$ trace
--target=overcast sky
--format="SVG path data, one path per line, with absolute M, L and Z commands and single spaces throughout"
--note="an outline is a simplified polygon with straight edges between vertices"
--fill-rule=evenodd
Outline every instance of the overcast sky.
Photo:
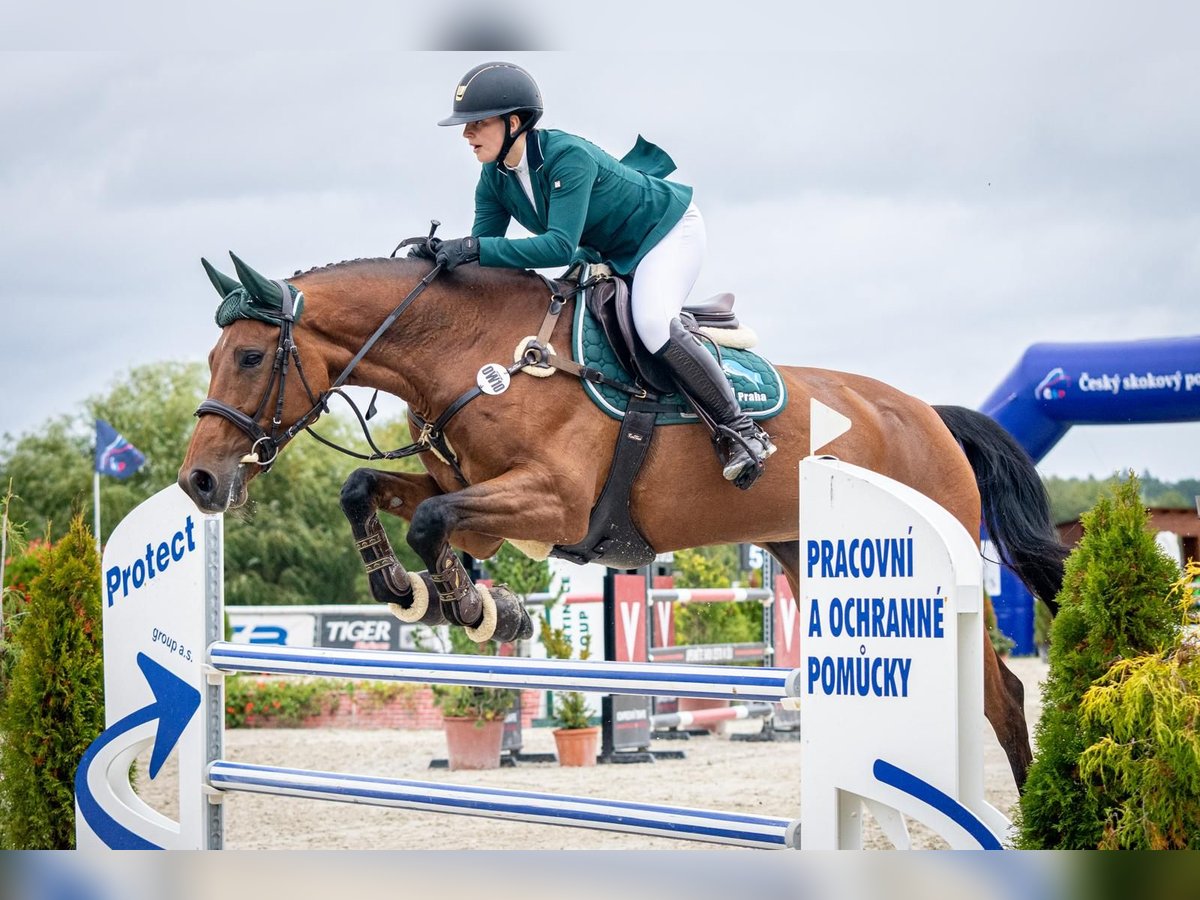
M 129 31 L 117 8 L 90 6 L 56 23 L 45 8 L 4 10 L 0 59 L 0 433 L 22 434 L 107 388 L 133 365 L 162 360 L 203 360 L 219 334 L 212 318 L 217 298 L 200 267 L 203 255 L 228 271 L 228 249 L 271 277 L 346 258 L 382 255 L 438 217 L 445 237 L 468 232 L 478 166 L 456 129 L 437 128 L 463 71 L 498 54 L 525 66 L 540 83 L 548 109 L 542 124 L 582 134 L 619 157 L 641 133 L 674 156 L 706 219 L 710 253 L 695 296 L 729 289 L 771 360 L 867 373 L 932 402 L 978 406 L 1034 342 L 1119 340 L 1200 334 L 1200 60 L 1194 45 L 1200 19 L 1192 4 L 1055 4 L 1052 10 L 988 4 L 745 4 L 745 15 L 698 13 L 688 4 L 605 3 L 612 24 L 584 23 L 537 2 L 511 7 L 538 20 L 525 45 L 568 49 L 553 52 L 414 52 L 438 44 L 451 13 L 417 14 L 427 4 L 374 6 L 376 18 L 322 17 L 306 2 L 278 24 L 260 15 L 245 32 L 215 13 L 203 22 L 143 22 Z M 1040 465 L 1045 474 L 1100 477 L 1129 466 L 1165 479 L 1200 477 L 1200 424 L 1075 428 Z

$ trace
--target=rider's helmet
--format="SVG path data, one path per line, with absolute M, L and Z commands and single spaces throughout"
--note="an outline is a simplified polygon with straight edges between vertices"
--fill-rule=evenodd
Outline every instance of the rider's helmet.
M 456 88 L 452 114 L 438 123 L 442 126 L 459 125 L 496 116 L 503 117 L 507 137 L 498 158 L 504 159 L 514 140 L 537 123 L 543 112 L 542 96 L 537 84 L 525 70 L 513 64 L 504 62 L 490 62 L 476 66 L 463 76 Z M 520 124 L 516 130 L 512 130 L 509 115 L 514 113 L 520 117 Z

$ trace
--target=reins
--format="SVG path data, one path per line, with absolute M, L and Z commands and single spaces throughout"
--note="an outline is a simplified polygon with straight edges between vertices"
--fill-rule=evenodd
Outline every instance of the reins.
M 384 452 L 373 439 L 367 421 L 374 415 L 377 392 L 372 398 L 365 416 L 342 388 L 357 366 L 388 330 L 444 269 L 436 263 L 370 336 L 327 390 L 317 395 L 310 388 L 293 338 L 294 300 L 287 282 L 277 281 L 281 294 L 280 332 L 270 379 L 253 417 L 219 400 L 207 398 L 198 406 L 195 416 L 217 415 L 232 423 L 252 440 L 251 450 L 240 461 L 259 465 L 264 473 L 270 470 L 283 447 L 303 429 L 321 443 L 347 455 L 365 461 L 403 458 L 431 450 L 451 467 L 462 484 L 468 483 L 456 456 L 443 435 L 446 426 L 456 414 L 485 391 L 478 383 L 461 394 L 431 423 L 409 408 L 408 413 L 421 430 L 413 443 Z M 607 385 L 639 398 L 651 396 L 644 388 L 628 385 L 610 378 L 599 371 L 550 352 L 548 341 L 567 301 L 607 276 L 594 276 L 566 288 L 539 274 L 551 293 L 550 305 L 536 336 L 525 341 L 520 358 L 503 370 L 510 376 L 531 368 L 558 369 L 594 383 Z M 333 395 L 340 395 L 353 411 L 372 453 L 361 453 L 324 438 L 311 427 L 316 418 L 329 410 L 328 402 Z M 312 407 L 291 426 L 282 430 L 282 414 L 289 363 L 292 359 Z M 276 400 L 269 433 L 257 423 L 278 383 Z M 429 236 L 405 239 L 392 251 L 392 258 L 403 246 L 429 242 L 439 223 L 433 221 Z

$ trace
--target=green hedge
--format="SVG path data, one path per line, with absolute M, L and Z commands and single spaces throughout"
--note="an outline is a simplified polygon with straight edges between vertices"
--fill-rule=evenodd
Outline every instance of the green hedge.
M 46 552 L 41 569 L 29 586 L 29 606 L 12 633 L 12 641 L 20 648 L 0 711 L 0 773 L 0 846 L 6 849 L 70 849 L 75 841 L 74 775 L 82 754 L 104 728 L 99 562 L 91 533 L 77 515 L 65 537 Z

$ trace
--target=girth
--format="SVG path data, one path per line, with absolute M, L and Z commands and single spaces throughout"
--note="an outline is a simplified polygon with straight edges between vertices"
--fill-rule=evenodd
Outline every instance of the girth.
M 612 568 L 623 569 L 639 568 L 652 562 L 656 554 L 632 520 L 630 506 L 631 488 L 639 473 L 651 444 L 657 415 L 665 408 L 650 400 L 635 397 L 631 400 L 620 427 L 613 458 L 605 484 L 590 515 L 588 531 L 582 541 L 572 545 L 553 547 L 550 555 L 580 564 L 596 561 Z

